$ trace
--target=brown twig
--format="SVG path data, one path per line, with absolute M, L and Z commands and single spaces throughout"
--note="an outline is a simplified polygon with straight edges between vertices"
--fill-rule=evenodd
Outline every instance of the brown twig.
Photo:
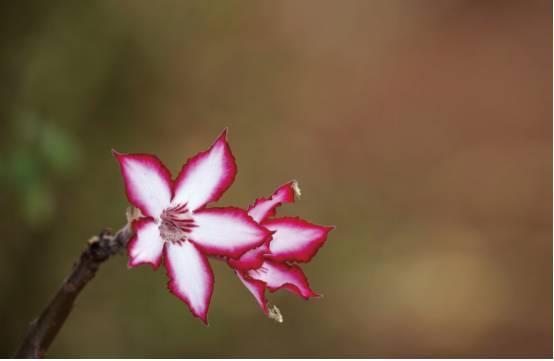
M 89 240 L 87 248 L 82 253 L 79 260 L 75 264 L 71 273 L 65 280 L 55 295 L 38 317 L 32 323 L 23 341 L 15 355 L 18 358 L 39 358 L 43 356 L 58 333 L 72 309 L 74 301 L 81 291 L 95 275 L 100 265 L 110 257 L 125 248 L 128 242 L 133 235 L 133 229 L 127 224 L 114 235 L 109 231 L 103 231 L 98 235 Z

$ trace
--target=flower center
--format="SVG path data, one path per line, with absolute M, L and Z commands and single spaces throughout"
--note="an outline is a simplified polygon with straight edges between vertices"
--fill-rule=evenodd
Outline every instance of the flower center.
M 163 211 L 160 217 L 159 231 L 162 239 L 167 242 L 176 243 L 180 243 L 188 240 L 188 234 L 195 225 L 190 212 L 187 208 L 185 204 L 180 204 L 178 205 L 169 207 Z

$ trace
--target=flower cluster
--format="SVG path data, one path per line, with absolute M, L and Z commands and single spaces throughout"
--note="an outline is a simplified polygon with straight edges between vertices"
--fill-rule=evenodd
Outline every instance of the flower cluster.
M 119 163 L 124 180 L 126 194 L 130 203 L 139 210 L 140 216 L 132 221 L 134 235 L 128 245 L 129 267 L 148 263 L 155 270 L 164 262 L 169 279 L 168 289 L 187 304 L 192 314 L 207 323 L 207 313 L 213 291 L 214 276 L 207 257 L 212 256 L 225 260 L 256 299 L 262 309 L 269 317 L 282 321 L 278 308 L 268 306 L 264 290 L 286 289 L 306 299 L 317 296 L 310 288 L 307 280 L 301 269 L 292 263 L 310 261 L 325 241 L 330 230 L 334 228 L 315 225 L 295 217 L 275 218 L 276 208 L 283 203 L 292 202 L 300 193 L 296 182 L 290 182 L 278 188 L 271 197 L 258 199 L 247 211 L 236 207 L 206 207 L 209 203 L 217 201 L 231 185 L 237 172 L 236 164 L 227 141 L 227 132 L 225 129 L 209 149 L 189 159 L 175 179 L 156 156 L 144 154 L 125 154 L 113 152 Z

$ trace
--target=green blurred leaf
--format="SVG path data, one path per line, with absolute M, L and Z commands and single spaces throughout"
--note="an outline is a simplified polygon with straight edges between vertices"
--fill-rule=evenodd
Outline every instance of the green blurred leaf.
M 25 147 L 17 147 L 9 158 L 5 167 L 0 168 L 4 178 L 19 192 L 24 191 L 40 178 L 39 164 L 37 160 L 29 149 Z
M 48 165 L 57 173 L 66 173 L 76 167 L 79 158 L 78 147 L 68 133 L 54 124 L 45 124 L 40 140 L 40 149 L 42 154 L 46 160 Z
M 20 111 L 12 120 L 12 136 L 9 142 L 4 144 L 2 153 L 3 159 L 0 169 L 0 184 L 5 185 L 15 192 L 21 213 L 29 225 L 36 226 L 50 220 L 54 213 L 56 202 L 54 193 L 50 186 L 61 175 L 66 174 L 75 169 L 78 164 L 79 154 L 79 148 L 69 133 L 55 123 L 50 122 L 33 111 Z
M 47 222 L 54 215 L 55 202 L 49 189 L 44 185 L 38 182 L 36 182 L 28 187 L 22 196 L 22 211 L 24 216 L 28 223 L 35 226 Z

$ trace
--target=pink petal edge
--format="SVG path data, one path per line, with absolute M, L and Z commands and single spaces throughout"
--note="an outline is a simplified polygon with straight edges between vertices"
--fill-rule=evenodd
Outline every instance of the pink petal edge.
M 248 209 L 249 215 L 257 222 L 262 222 L 266 219 L 275 215 L 276 213 L 276 208 L 278 207 L 283 203 L 293 203 L 295 200 L 295 193 L 296 195 L 295 187 L 297 187 L 296 181 L 290 181 L 275 190 L 271 197 L 267 198 L 258 198 Z
M 266 315 L 269 313 L 267 305 L 267 300 L 265 294 L 266 285 L 263 281 L 255 280 L 249 277 L 242 272 L 235 271 L 236 274 L 248 290 L 249 290 L 256 300 L 256 301 Z
M 247 251 L 241 256 L 237 259 L 229 258 L 227 261 L 228 263 L 233 269 L 245 271 L 245 270 L 254 269 L 261 267 L 265 258 L 264 256 L 269 252 L 269 243 L 270 239 L 269 239 L 261 245 L 255 248 L 251 249 Z

